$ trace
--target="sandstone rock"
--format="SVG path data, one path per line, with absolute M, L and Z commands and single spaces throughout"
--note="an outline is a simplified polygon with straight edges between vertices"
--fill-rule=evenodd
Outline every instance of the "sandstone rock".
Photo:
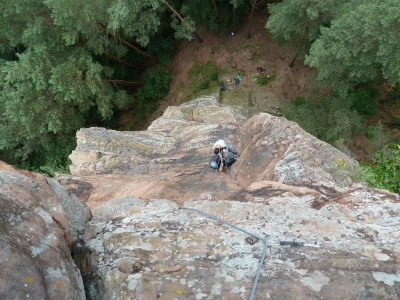
M 64 188 L 56 181 L 38 174 L 17 170 L 10 166 L 0 162 L 0 242 L 2 253 L 0 257 L 0 299 L 85 299 L 83 284 L 81 276 L 71 256 L 69 247 L 82 236 L 85 223 L 90 219 L 90 212 L 87 206 L 83 205 L 74 197 L 70 198 Z
M 0 241 L 4 255 L 0 259 L 0 299 L 84 299 L 82 279 L 71 257 L 69 246 L 74 245 L 74 257 L 84 277 L 86 296 L 93 299 L 248 299 L 265 245 L 267 254 L 261 268 L 254 299 L 392 299 L 400 296 L 400 267 L 398 259 L 400 252 L 400 196 L 382 190 L 369 188 L 363 183 L 354 183 L 351 176 L 359 170 L 357 162 L 336 149 L 306 133 L 295 123 L 267 114 L 258 114 L 247 120 L 242 108 L 218 104 L 217 95 L 194 100 L 177 107 L 171 107 L 144 132 L 120 132 L 98 128 L 81 129 L 77 134 L 78 146 L 72 154 L 71 175 L 61 175 L 55 180 L 25 171 L 19 171 L 0 162 Z M 213 143 L 222 138 L 229 144 L 236 145 L 241 155 L 237 162 L 221 178 L 208 166 Z M 204 211 L 245 230 L 259 238 L 246 243 L 247 234 L 192 209 Z M 281 246 L 283 240 L 299 247 Z M 86 223 L 90 216 L 86 203 L 93 212 L 93 219 Z
M 253 182 L 262 181 L 274 181 L 292 185 L 306 185 L 310 182 L 318 181 L 341 186 L 348 186 L 352 184 L 352 174 L 358 170 L 358 163 L 338 150 L 308 134 L 295 123 L 267 114 L 260 114 L 246 120 L 240 108 L 219 104 L 215 97 L 205 97 L 184 104 L 178 107 L 169 107 L 162 117 L 154 121 L 147 131 L 135 132 L 118 132 L 101 128 L 90 128 L 82 129 L 77 133 L 78 143 L 77 149 L 70 156 L 73 163 L 71 171 L 79 181 L 90 184 L 92 191 L 87 199 L 89 205 L 93 210 L 102 201 L 123 196 L 137 196 L 144 199 L 161 198 L 172 200 L 182 203 L 187 200 L 206 199 L 211 195 L 220 199 L 241 200 L 243 189 Z M 212 144 L 220 138 L 225 139 L 227 143 L 238 146 L 241 157 L 232 167 L 226 180 L 218 179 L 208 165 L 212 152 Z
M 358 163 L 330 145 L 317 139 L 303 130 L 295 123 L 289 121 L 282 117 L 275 117 L 265 113 L 262 113 L 249 119 L 241 128 L 239 149 L 242 149 L 242 155 L 239 163 L 236 166 L 237 170 L 237 179 L 241 185 L 247 185 L 252 182 L 264 180 L 283 181 L 292 181 L 311 180 L 331 183 L 341 186 L 349 186 L 352 182 L 351 175 L 358 170 Z
M 387 202 L 384 195 L 374 191 L 370 196 L 373 201 L 365 202 L 363 196 L 354 191 L 346 197 L 359 200 L 356 210 L 347 205 L 332 203 L 318 210 L 312 208 L 314 197 L 306 194 L 300 197 L 290 194 L 269 198 L 267 205 L 257 197 L 246 203 L 234 201 L 193 201 L 185 203 L 184 207 L 194 208 L 216 216 L 261 237 L 269 236 L 267 253 L 256 289 L 255 299 L 311 299 L 315 297 L 328 299 L 383 298 L 399 295 L 400 264 L 396 259 L 400 253 L 399 237 L 400 221 L 400 204 Z M 94 282 L 90 283 L 92 294 L 89 299 L 109 299 L 115 294 L 120 299 L 248 299 L 264 245 L 260 242 L 250 245 L 245 242 L 246 234 L 215 221 L 197 212 L 180 209 L 175 203 L 165 200 L 144 201 L 138 198 L 126 197 L 109 201 L 95 210 L 93 219 L 87 225 L 85 235 L 86 245 L 90 254 L 89 261 L 91 277 L 101 278 L 102 287 Z M 307 247 L 293 248 L 279 245 L 282 240 L 302 241 L 313 244 L 318 239 L 321 248 Z M 137 273 L 131 266 L 135 263 L 142 265 Z
M 245 234 L 193 211 L 183 210 L 182 206 L 196 208 L 216 216 L 260 237 L 269 236 L 267 256 L 263 264 L 254 299 L 322 299 L 392 298 L 400 294 L 398 283 L 399 227 L 400 204 L 398 196 L 383 190 L 371 189 L 364 184 L 354 183 L 351 176 L 359 170 L 358 163 L 336 149 L 306 133 L 295 123 L 267 114 L 258 114 L 247 120 L 241 108 L 218 104 L 216 97 L 204 97 L 177 107 L 171 107 L 145 131 L 120 133 L 97 128 L 81 130 L 78 134 L 78 146 L 71 156 L 74 185 L 65 186 L 71 194 L 79 181 L 90 185 L 90 192 L 87 202 L 94 212 L 94 218 L 85 226 L 85 280 L 89 299 L 108 299 L 117 294 L 119 299 L 248 299 L 264 245 L 263 241 L 248 243 Z M 226 176 L 218 178 L 208 166 L 212 145 L 219 137 L 236 146 L 241 154 Z M 321 247 L 297 247 L 281 246 L 280 241 L 314 244 L 317 240 Z

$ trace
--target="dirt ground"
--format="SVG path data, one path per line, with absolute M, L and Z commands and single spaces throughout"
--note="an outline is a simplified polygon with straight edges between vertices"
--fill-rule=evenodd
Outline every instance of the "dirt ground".
M 290 49 L 284 49 L 276 44 L 271 35 L 265 28 L 269 12 L 265 9 L 254 16 L 251 28 L 251 38 L 247 37 L 249 22 L 248 16 L 243 19 L 243 25 L 237 32 L 224 38 L 205 29 L 199 30 L 202 34 L 203 44 L 196 40 L 189 41 L 185 40 L 181 43 L 172 60 L 170 67 L 173 76 L 170 86 L 169 94 L 160 102 L 157 111 L 135 126 L 135 130 L 146 130 L 152 121 L 160 117 L 168 106 L 177 106 L 200 94 L 211 94 L 220 93 L 220 101 L 226 104 L 242 106 L 248 109 L 249 116 L 259 112 L 266 112 L 276 115 L 280 115 L 280 108 L 298 97 L 305 97 L 308 92 L 310 83 L 309 76 L 312 69 L 297 60 L 292 68 L 288 66 L 294 54 Z M 204 74 L 193 75 L 193 68 L 200 68 L 208 64 L 212 64 L 218 67 L 219 73 L 218 82 L 211 84 L 210 88 L 199 91 L 197 87 L 206 79 Z M 352 143 L 349 147 L 354 157 L 360 161 L 370 161 L 367 154 L 366 149 L 370 141 L 366 137 L 361 135 L 354 138 Z M 264 86 L 256 82 L 258 77 L 257 66 L 266 69 L 265 76 L 275 77 L 275 80 L 269 80 Z M 239 85 L 234 85 L 227 80 L 241 74 L 242 78 Z M 219 82 L 224 82 L 227 87 L 226 91 L 219 92 Z M 386 112 L 380 112 L 378 119 L 387 119 Z M 382 108 L 393 112 L 393 107 Z M 400 138 L 399 129 L 394 134 Z M 127 126 L 123 126 L 127 130 Z
M 265 27 L 268 17 L 266 10 L 253 17 L 251 39 L 247 38 L 249 18 L 243 19 L 243 26 L 233 35 L 228 35 L 225 39 L 218 35 L 206 30 L 202 36 L 204 40 L 202 44 L 196 40 L 190 41 L 184 40 L 172 59 L 171 70 L 173 77 L 170 86 L 170 92 L 160 103 L 159 108 L 155 114 L 151 117 L 150 121 L 160 116 L 167 107 L 178 105 L 188 100 L 188 89 L 192 88 L 191 81 L 196 80 L 200 82 L 202 78 L 189 78 L 189 70 L 196 64 L 205 64 L 211 61 L 224 70 L 219 75 L 219 81 L 225 81 L 228 89 L 222 93 L 222 102 L 239 105 L 253 105 L 260 111 L 274 112 L 267 109 L 273 107 L 280 107 L 296 97 L 307 95 L 309 84 L 308 75 L 312 69 L 296 61 L 293 68 L 288 67 L 293 55 L 290 51 L 286 51 L 276 44 Z M 266 75 L 276 74 L 276 80 L 263 86 L 251 80 L 258 75 L 256 68 L 260 66 L 266 70 Z M 242 74 L 242 80 L 238 86 L 231 85 L 226 79 Z M 257 102 L 262 102 L 261 107 Z M 231 100 L 228 98 L 236 98 Z

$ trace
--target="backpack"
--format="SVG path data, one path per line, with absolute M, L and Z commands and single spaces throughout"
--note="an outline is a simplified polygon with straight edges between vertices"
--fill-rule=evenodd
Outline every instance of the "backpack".
M 233 153 L 232 153 L 228 151 L 226 151 L 225 153 L 224 151 L 224 156 L 226 165 L 228 165 L 232 164 L 235 160 Z
M 220 166 L 221 160 L 220 156 L 218 155 L 214 155 L 211 160 L 210 163 L 210 167 L 216 169 Z

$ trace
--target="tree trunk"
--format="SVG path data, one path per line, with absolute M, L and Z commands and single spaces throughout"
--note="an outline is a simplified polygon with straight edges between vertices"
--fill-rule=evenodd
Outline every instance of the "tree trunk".
M 233 31 L 236 31 L 236 20 L 235 11 L 235 7 L 236 6 L 232 5 L 233 10 L 232 15 L 233 13 Z
M 178 18 L 182 21 L 180 22 L 185 22 L 184 18 L 182 18 L 178 12 L 165 0 L 163 2 Z M 199 34 L 198 35 L 197 31 L 194 31 L 193 33 L 199 41 L 201 44 L 203 41 L 203 40 Z
M 294 56 L 289 64 L 289 67 L 292 68 L 297 58 L 298 54 L 297 52 L 295 55 L 296 56 Z
M 105 32 L 112 35 L 113 36 L 119 40 L 123 43 L 125 44 L 139 53 L 145 56 L 153 59 L 157 59 L 157 58 L 151 55 L 144 52 L 130 43 L 125 40 L 119 36 L 115 34 L 109 30 L 98 24 L 99 27 Z
M 214 9 L 218 17 L 220 24 L 224 23 L 223 22 L 220 14 L 217 7 L 215 0 L 212 0 L 212 4 L 213 2 Z
M 144 82 L 134 82 L 122 80 L 106 80 L 104 79 L 101 81 L 106 82 L 122 85 L 129 86 L 139 86 L 144 85 Z
M 126 66 L 130 67 L 134 69 L 140 70 L 142 71 L 146 69 L 130 64 L 130 63 L 123 60 L 109 53 L 104 51 L 103 54 L 109 57 L 114 60 L 126 65 Z
M 260 0 L 258 3 L 258 0 L 250 0 L 251 4 L 252 4 L 252 8 L 250 16 L 249 24 L 248 37 L 249 39 L 251 36 L 251 27 L 253 14 L 256 7 L 264 1 L 265 0 Z
M 252 6 L 252 8 L 250 16 L 249 24 L 248 35 L 248 39 L 250 39 L 251 35 L 251 26 L 253 13 L 257 2 L 257 0 L 256 0 Z

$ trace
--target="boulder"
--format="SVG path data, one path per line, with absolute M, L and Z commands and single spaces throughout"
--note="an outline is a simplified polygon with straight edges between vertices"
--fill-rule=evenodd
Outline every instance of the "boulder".
M 351 205 L 335 203 L 328 204 L 318 210 L 312 208 L 315 197 L 306 193 L 300 197 L 288 192 L 266 199 L 259 197 L 243 202 L 222 200 L 214 201 L 204 200 L 187 202 L 181 207 L 170 201 L 161 199 L 145 201 L 135 197 L 126 197 L 113 199 L 95 209 L 93 218 L 87 225 L 85 236 L 87 251 L 90 255 L 88 264 L 91 278 L 98 278 L 89 282 L 90 299 L 111 299 L 113 295 L 118 295 L 119 299 L 248 299 L 253 286 L 264 248 L 266 253 L 255 290 L 254 299 L 323 299 L 395 298 L 400 292 L 400 264 L 397 259 L 400 253 L 399 241 L 400 205 L 387 199 L 388 194 L 373 190 L 368 191 L 354 190 L 342 199 Z M 266 244 L 256 239 L 250 244 L 247 234 L 228 225 L 230 224 L 262 238 L 267 238 Z M 210 214 L 228 223 L 224 224 L 203 214 Z M 294 246 L 280 244 L 284 241 L 291 242 Z
M 2 252 L 0 260 L 0 299 L 85 299 L 85 295 L 81 275 L 71 256 L 70 247 L 77 244 L 82 237 L 86 222 L 90 219 L 91 213 L 88 207 L 82 203 L 74 196 L 70 197 L 64 188 L 55 180 L 42 175 L 18 170 L 0 161 L 0 241 Z

